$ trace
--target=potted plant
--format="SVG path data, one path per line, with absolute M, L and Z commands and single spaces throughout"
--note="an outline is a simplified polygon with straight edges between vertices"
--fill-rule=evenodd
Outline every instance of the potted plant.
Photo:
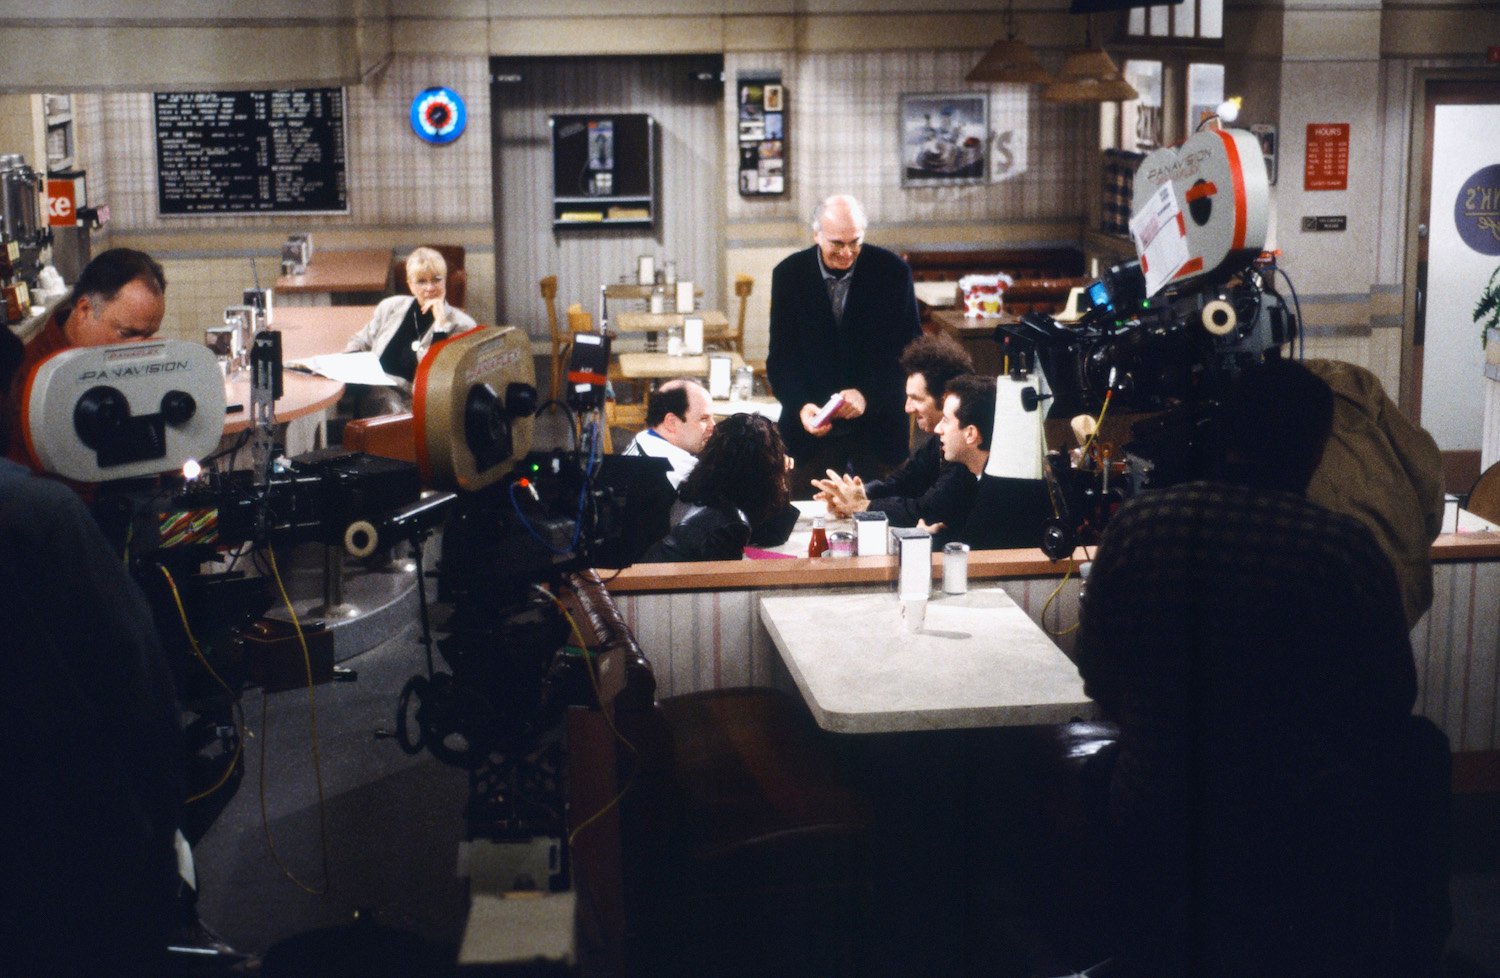
M 1496 267 L 1481 294 L 1473 314 L 1473 320 L 1481 326 L 1481 346 L 1487 348 L 1491 339 L 1497 339 L 1497 347 L 1500 347 L 1500 266 Z

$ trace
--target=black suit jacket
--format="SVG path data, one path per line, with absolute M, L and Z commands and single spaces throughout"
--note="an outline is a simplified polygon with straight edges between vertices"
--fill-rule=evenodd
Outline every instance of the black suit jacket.
M 876 246 L 864 245 L 854 267 L 841 328 L 835 324 L 815 245 L 788 257 L 775 268 L 772 277 L 768 378 L 782 406 L 780 427 L 790 455 L 801 456 L 814 440 L 803 428 L 798 414 L 805 403 L 824 404 L 833 393 L 846 388 L 857 388 L 867 400 L 866 415 L 850 421 L 835 421 L 831 437 L 859 438 L 883 461 L 894 466 L 907 456 L 908 426 L 903 410 L 905 376 L 899 364 L 900 352 L 921 330 L 910 268 L 898 255 Z

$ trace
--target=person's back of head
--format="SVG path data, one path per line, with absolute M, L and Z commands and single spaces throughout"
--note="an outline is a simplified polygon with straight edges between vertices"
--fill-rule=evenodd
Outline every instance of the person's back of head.
M 688 385 L 694 382 L 681 378 L 666 381 L 648 396 L 645 423 L 648 428 L 655 428 L 661 425 L 669 414 L 686 419 L 689 412 L 689 396 Z
M 1327 384 L 1299 363 L 1281 358 L 1269 358 L 1261 365 L 1244 370 L 1232 384 L 1225 405 L 1226 479 L 1239 485 L 1303 494 L 1319 464 L 1332 423 L 1334 398 Z
M 901 353 L 900 366 L 906 375 L 921 374 L 930 396 L 940 399 L 949 382 L 959 376 L 972 373 L 974 368 L 970 354 L 952 337 L 940 333 L 922 335 L 907 345 Z
M 790 500 L 783 441 L 776 424 L 758 414 L 741 413 L 733 415 L 716 425 L 699 456 L 698 462 L 678 489 L 679 498 L 685 502 L 703 505 L 730 505 L 744 512 L 753 526 L 784 509 Z

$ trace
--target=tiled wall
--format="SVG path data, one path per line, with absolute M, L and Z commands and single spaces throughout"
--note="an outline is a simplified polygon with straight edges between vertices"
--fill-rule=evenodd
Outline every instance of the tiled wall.
M 152 252 L 162 260 L 169 277 L 169 300 L 163 330 L 167 335 L 200 339 L 203 326 L 221 320 L 224 306 L 238 302 L 242 290 L 254 284 L 249 264 L 253 257 L 263 285 L 273 284 L 278 273 L 280 242 L 292 231 L 311 231 L 316 249 L 390 247 L 401 253 L 422 242 L 452 242 L 467 246 L 468 310 L 481 322 L 494 322 L 495 298 L 492 239 L 491 147 L 487 58 L 421 55 L 398 57 L 364 83 L 346 87 L 346 124 L 350 209 L 347 215 L 250 215 L 162 218 L 157 213 L 152 95 L 143 92 L 77 95 L 78 139 L 92 200 L 109 204 L 112 221 L 95 248 L 122 243 Z M 408 120 L 410 101 L 417 92 L 436 83 L 452 87 L 466 99 L 469 125 L 463 138 L 443 147 L 423 143 L 412 133 Z
M 747 316 L 746 354 L 753 358 L 766 356 L 770 271 L 783 256 L 811 243 L 808 221 L 815 204 L 832 193 L 851 193 L 862 200 L 870 214 L 869 241 L 898 251 L 916 247 L 978 247 L 1076 241 L 1086 216 L 1095 126 L 1094 108 L 1041 103 L 1034 86 L 967 84 L 962 78 L 984 52 L 980 48 L 936 51 L 825 52 L 731 54 L 725 64 L 726 97 L 732 99 L 739 74 L 780 72 L 788 96 L 787 139 L 788 193 L 779 197 L 740 197 L 732 155 L 723 175 L 727 222 L 726 281 L 743 272 L 757 280 Z M 982 184 L 932 188 L 903 188 L 898 122 L 900 95 L 933 92 L 988 93 L 992 139 L 992 171 Z M 726 113 L 723 136 L 732 154 L 736 143 L 736 119 Z

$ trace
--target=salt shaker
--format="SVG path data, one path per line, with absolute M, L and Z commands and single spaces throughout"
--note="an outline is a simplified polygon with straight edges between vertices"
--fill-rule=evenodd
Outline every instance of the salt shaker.
M 968 565 L 969 545 L 959 542 L 952 542 L 945 545 L 943 553 L 943 580 L 942 589 L 945 594 L 965 594 L 968 589 Z

